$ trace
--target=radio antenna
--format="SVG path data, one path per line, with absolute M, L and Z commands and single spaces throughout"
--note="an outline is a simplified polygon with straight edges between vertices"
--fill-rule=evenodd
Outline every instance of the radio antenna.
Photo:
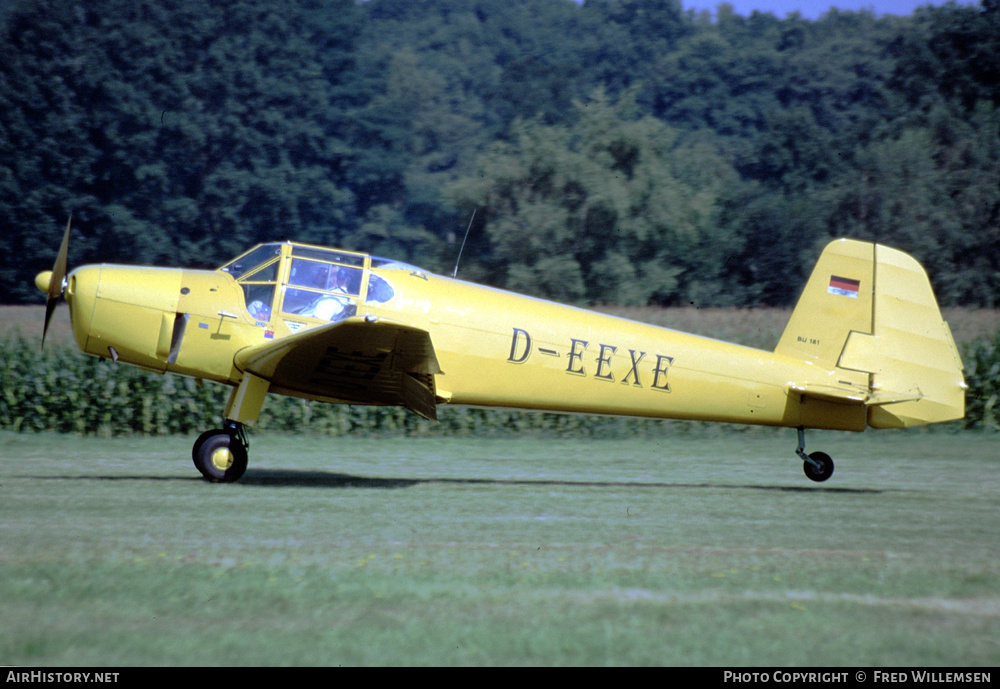
M 457 258 L 452 277 L 456 278 L 461 257 L 465 244 L 467 240 L 476 214 L 477 209 L 475 207 L 471 217 L 465 234 L 463 238 Z

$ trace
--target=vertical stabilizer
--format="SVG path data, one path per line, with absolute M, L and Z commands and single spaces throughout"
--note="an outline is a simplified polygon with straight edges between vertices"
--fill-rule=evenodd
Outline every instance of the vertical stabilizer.
M 836 367 L 845 343 L 852 332 L 871 333 L 873 317 L 874 248 L 873 244 L 846 239 L 832 242 L 825 248 L 812 273 L 777 346 L 776 353 L 811 362 L 828 372 Z M 859 389 L 867 389 L 869 382 L 867 373 L 845 371 L 838 379 Z
M 865 403 L 868 408 L 868 425 L 878 428 L 914 426 L 963 418 L 965 383 L 960 358 L 947 324 L 943 321 L 926 272 L 915 259 L 903 252 L 879 245 L 851 240 L 838 240 L 828 245 L 821 256 L 777 346 L 776 353 L 807 361 L 835 373 L 838 384 L 866 391 Z

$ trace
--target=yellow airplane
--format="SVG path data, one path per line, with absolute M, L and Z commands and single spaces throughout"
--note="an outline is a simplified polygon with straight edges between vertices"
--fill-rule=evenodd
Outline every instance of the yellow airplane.
M 66 274 L 69 223 L 53 270 L 38 274 L 35 284 L 48 295 L 45 329 L 58 298 L 65 295 L 77 344 L 85 353 L 159 372 L 169 372 L 231 385 L 222 428 L 204 432 L 193 445 L 194 464 L 209 482 L 230 482 L 241 478 L 248 464 L 247 426 L 253 426 L 268 393 L 346 404 L 400 405 L 431 420 L 443 404 L 769 425 L 799 429 L 797 453 L 810 480 L 825 481 L 835 468 L 827 453 L 805 453 L 805 428 L 847 430 L 908 427 L 963 418 L 965 386 L 960 358 L 924 270 L 911 256 L 885 246 L 850 240 L 833 241 L 823 252 L 773 353 L 648 325 L 441 276 L 404 263 L 352 252 L 290 242 L 261 244 L 214 271 L 90 264 Z

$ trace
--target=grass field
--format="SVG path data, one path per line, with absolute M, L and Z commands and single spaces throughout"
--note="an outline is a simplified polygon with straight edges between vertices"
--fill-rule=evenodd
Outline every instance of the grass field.
M 20 665 L 792 665 L 883 666 L 1000 664 L 999 436 L 952 432 L 809 433 L 809 450 L 824 449 L 837 459 L 837 473 L 827 484 L 811 484 L 794 457 L 795 431 L 665 424 L 661 440 L 583 441 L 569 437 L 456 440 L 345 440 L 254 434 L 250 468 L 240 484 L 214 485 L 202 482 L 188 459 L 192 437 L 101 439 L 0 432 L 0 663 Z
M 252 434 L 251 467 L 240 484 L 219 486 L 203 483 L 189 460 L 192 437 L 106 438 L 0 432 L 0 663 L 18 665 L 559 665 L 993 666 L 1000 663 L 999 435 L 942 429 L 931 432 L 808 433 L 808 448 L 833 454 L 839 468 L 829 483 L 813 484 L 802 475 L 794 431 L 664 423 L 662 436 L 600 441 L 553 434 L 542 437 L 368 439 Z M 773 348 L 790 313 L 786 310 L 613 309 L 619 315 L 766 349 Z M 997 332 L 1000 312 L 956 310 L 945 312 L 960 345 Z M 5 332 L 39 336 L 42 307 L 0 307 Z M 53 346 L 72 345 L 64 307 L 58 310 L 49 337 Z

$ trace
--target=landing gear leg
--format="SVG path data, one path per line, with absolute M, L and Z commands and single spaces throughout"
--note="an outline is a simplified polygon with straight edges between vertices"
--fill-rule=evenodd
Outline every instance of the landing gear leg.
M 246 372 L 231 393 L 224 414 L 224 428 L 206 432 L 197 439 L 193 448 L 193 459 L 196 467 L 209 482 L 232 482 L 238 480 L 246 470 L 248 457 L 248 443 L 245 426 L 254 424 L 259 414 L 269 387 L 269 381 Z
M 233 482 L 239 479 L 246 470 L 248 461 L 248 442 L 245 428 L 242 423 L 226 419 L 225 428 L 212 430 L 203 433 L 195 442 L 192 453 L 194 464 L 206 480 L 213 482 Z
M 805 452 L 805 432 L 804 427 L 798 427 L 798 446 L 795 453 L 803 460 L 803 467 L 805 475 L 811 480 L 818 482 L 823 482 L 830 478 L 834 471 L 834 463 L 831 457 L 825 453 L 821 452 L 814 452 L 807 455 Z

